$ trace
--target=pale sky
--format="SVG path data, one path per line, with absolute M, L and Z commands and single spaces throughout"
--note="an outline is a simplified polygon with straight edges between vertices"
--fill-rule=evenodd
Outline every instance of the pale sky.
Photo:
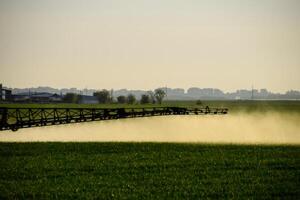
M 58 88 L 69 87 L 102 89 L 107 88 L 152 89 L 162 86 L 167 86 L 172 88 L 207 87 L 219 88 L 225 91 L 232 91 L 242 88 L 265 88 L 277 92 L 282 92 L 292 89 L 300 90 L 300 0 L 104 0 L 0 0 L 0 82 L 9 87 L 22 87 L 49 86 Z

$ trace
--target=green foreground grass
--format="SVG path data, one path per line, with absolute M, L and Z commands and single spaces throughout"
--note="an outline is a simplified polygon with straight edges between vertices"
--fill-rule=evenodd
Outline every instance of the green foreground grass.
M 0 199 L 51 199 L 55 198 L 60 199 L 165 199 L 236 198 L 253 198 L 272 199 L 276 198 L 293 199 L 300 199 L 300 146 L 216 145 L 194 144 L 154 143 L 0 143 Z

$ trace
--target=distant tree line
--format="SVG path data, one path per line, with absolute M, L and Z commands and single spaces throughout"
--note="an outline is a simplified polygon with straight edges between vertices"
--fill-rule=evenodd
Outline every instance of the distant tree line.
M 142 104 L 154 104 L 156 103 L 161 104 L 166 94 L 164 90 L 160 89 L 156 89 L 154 92 L 150 91 L 149 91 L 145 94 L 142 95 L 140 100 L 139 103 Z M 108 92 L 110 91 L 104 89 L 104 90 L 99 91 L 94 93 L 93 96 L 97 97 L 99 103 L 113 103 L 115 102 L 112 96 L 112 92 Z M 120 104 L 133 104 L 138 103 L 137 99 L 136 99 L 135 95 L 131 94 L 126 95 L 128 96 L 121 95 L 116 98 L 116 102 Z
M 162 104 L 163 100 L 164 99 L 166 95 L 165 91 L 161 89 L 157 89 L 153 92 L 154 91 L 149 91 L 141 96 L 141 99 L 138 101 L 134 94 L 128 94 L 127 96 L 121 95 L 115 98 L 114 100 L 112 92 L 105 89 L 102 90 L 93 93 L 93 95 L 98 101 L 101 104 L 117 103 L 122 104 L 133 104 L 137 103 L 144 104 L 156 104 L 154 103 Z M 82 96 L 75 93 L 68 93 L 63 97 L 63 101 L 67 103 L 79 103 L 82 97 Z
M 63 98 L 63 102 L 68 103 L 79 103 L 80 99 L 79 95 L 75 93 L 67 93 Z

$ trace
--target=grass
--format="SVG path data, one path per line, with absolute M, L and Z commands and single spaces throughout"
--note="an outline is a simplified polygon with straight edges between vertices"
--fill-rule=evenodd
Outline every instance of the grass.
M 300 113 L 300 101 L 259 101 L 239 100 L 235 100 L 225 101 L 219 100 L 221 101 L 202 101 L 202 106 L 217 107 L 224 107 L 229 108 L 230 113 L 241 112 L 263 112 L 274 111 L 285 112 Z M 52 107 L 63 108 L 69 107 L 76 108 L 118 108 L 122 107 L 127 108 L 155 107 L 169 106 L 190 107 L 199 107 L 199 105 L 196 105 L 196 101 L 164 101 L 162 105 L 156 104 L 145 104 L 147 105 L 135 104 L 131 105 L 127 104 L 116 104 L 118 103 L 110 104 L 68 104 L 64 103 L 48 104 L 26 103 L 27 104 L 4 103 L 0 104 L 0 107 L 4 107 L 15 108 L 15 107 L 26 108 L 30 107 L 33 108 L 54 108 Z
M 219 198 L 276 199 L 300 199 L 300 146 L 218 145 L 162 143 L 0 143 L 0 199 L 96 199 L 195 199 L 208 198 L 215 199 Z

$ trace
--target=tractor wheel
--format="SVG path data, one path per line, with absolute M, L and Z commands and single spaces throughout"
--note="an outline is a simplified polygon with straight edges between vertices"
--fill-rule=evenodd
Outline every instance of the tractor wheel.
M 11 125 L 11 130 L 15 132 L 16 131 L 19 129 L 17 125 L 13 125 L 12 127 Z

